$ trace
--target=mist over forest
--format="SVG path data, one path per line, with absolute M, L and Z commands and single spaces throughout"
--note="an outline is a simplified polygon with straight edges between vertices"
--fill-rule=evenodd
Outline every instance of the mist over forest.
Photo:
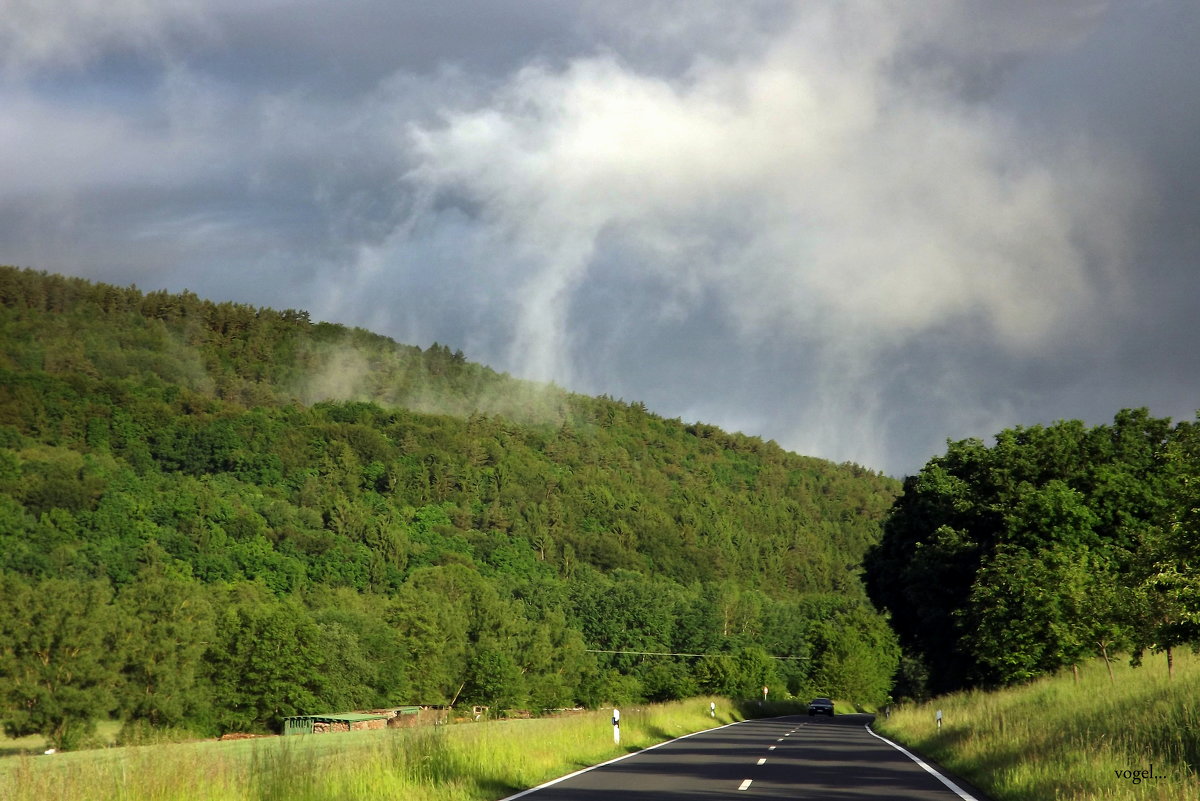
M 499 374 L 444 346 L 409 347 L 361 329 L 312 322 L 304 311 L 267 309 L 7 268 L 0 270 L 0 711 L 8 734 L 42 733 L 60 748 L 88 744 L 98 718 L 122 719 L 127 742 L 160 730 L 199 734 L 277 730 L 285 715 L 405 704 L 478 704 L 503 712 L 688 697 L 702 692 L 747 697 L 770 685 L 779 696 L 820 694 L 883 701 L 900 654 L 887 620 L 868 601 L 857 569 L 899 488 L 898 481 L 859 466 L 798 456 L 760 439 L 655 415 L 639 402 L 583 396 Z M 704 658 L 603 654 L 598 650 L 707 654 Z

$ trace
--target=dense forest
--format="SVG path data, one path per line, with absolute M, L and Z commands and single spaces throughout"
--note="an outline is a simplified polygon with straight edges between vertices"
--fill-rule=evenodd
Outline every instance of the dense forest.
M 1151 417 L 1146 410 L 1123 410 L 1108 424 L 1089 428 L 1077 421 L 1004 430 L 990 447 L 976 438 L 957 442 L 905 481 L 903 493 L 886 521 L 883 539 L 865 558 L 870 597 L 888 612 L 910 658 L 905 658 L 902 693 L 940 692 L 971 686 L 991 687 L 1016 683 L 1077 665 L 1095 656 L 1108 660 L 1125 653 L 1137 663 L 1148 652 L 1163 653 L 1170 664 L 1174 648 L 1200 643 L 1200 426 Z
M 151 735 L 271 730 L 287 715 L 412 703 L 484 704 L 496 709 L 538 709 L 681 697 L 706 692 L 745 696 L 761 689 L 879 701 L 888 693 L 900 654 L 894 635 L 863 589 L 859 568 L 899 490 L 899 482 L 860 467 L 798 456 L 760 439 L 653 415 L 640 403 L 582 396 L 502 375 L 440 345 L 417 349 L 359 329 L 311 321 L 307 313 L 212 302 L 188 293 L 147 292 L 13 268 L 0 268 L 0 717 L 8 734 L 45 733 L 58 748 L 86 744 L 98 718 L 120 718 L 128 743 Z M 653 656 L 602 651 L 671 652 L 706 656 Z

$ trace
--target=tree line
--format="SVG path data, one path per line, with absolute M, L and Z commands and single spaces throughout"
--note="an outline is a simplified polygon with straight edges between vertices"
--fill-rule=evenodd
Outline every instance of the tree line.
M 0 715 L 9 734 L 41 732 L 63 747 L 86 742 L 95 720 L 110 715 L 125 721 L 127 739 L 166 728 L 201 733 L 272 729 L 285 715 L 413 703 L 472 703 L 524 709 L 685 697 L 698 692 L 751 695 L 763 686 L 882 701 L 898 658 L 895 637 L 867 599 L 856 569 L 897 492 L 898 482 L 863 468 L 801 457 L 760 439 L 653 415 L 640 403 L 580 396 L 499 374 L 440 344 L 416 349 L 361 330 L 311 321 L 305 312 L 282 312 L 0 267 Z M 640 656 L 603 650 L 709 654 L 703 657 Z
M 940 692 L 966 687 L 1008 685 L 1077 665 L 1097 655 L 1108 661 L 1124 652 L 1138 662 L 1146 652 L 1164 653 L 1169 663 L 1175 647 L 1200 643 L 1200 429 L 1196 424 L 1152 417 L 1145 409 L 1119 411 L 1111 424 L 1088 427 L 1077 420 L 1003 430 L 990 446 L 976 438 L 955 442 L 908 479 L 885 524 L 882 540 L 866 555 L 866 584 L 871 597 L 889 616 L 906 650 L 905 693 Z

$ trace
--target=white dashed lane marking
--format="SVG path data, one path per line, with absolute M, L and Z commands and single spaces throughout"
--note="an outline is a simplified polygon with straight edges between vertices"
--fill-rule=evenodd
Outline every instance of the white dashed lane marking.
M 752 782 L 752 779 L 745 779 L 738 788 L 739 791 L 743 791 L 749 788 Z
M 765 764 L 766 760 L 766 758 L 760 758 L 756 764 L 761 766 L 761 765 Z

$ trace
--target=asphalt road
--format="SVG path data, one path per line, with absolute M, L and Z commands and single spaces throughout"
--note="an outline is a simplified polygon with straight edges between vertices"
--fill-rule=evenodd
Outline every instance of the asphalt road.
M 957 779 L 952 780 L 966 795 L 959 795 L 900 751 L 866 731 L 869 715 L 840 715 L 835 718 L 798 716 L 744 722 L 680 739 L 510 798 L 533 801 L 714 801 L 718 799 L 802 799 L 814 801 L 849 801 L 859 799 L 914 799 L 918 801 L 986 801 L 985 797 Z

